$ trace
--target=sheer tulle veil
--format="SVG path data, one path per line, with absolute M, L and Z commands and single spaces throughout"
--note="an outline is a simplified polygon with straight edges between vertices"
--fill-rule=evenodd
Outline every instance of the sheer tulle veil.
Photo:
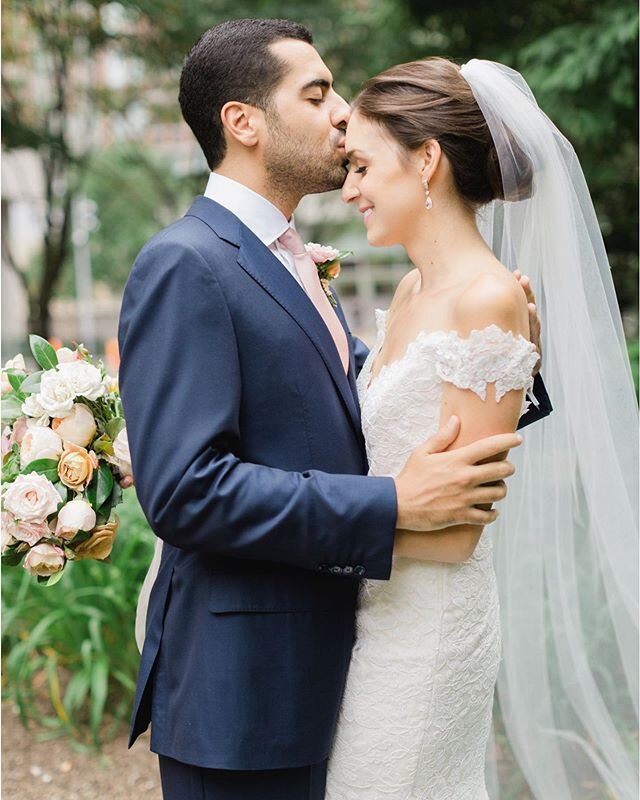
M 492 202 L 477 213 L 480 231 L 502 263 L 531 277 L 542 322 L 543 374 L 555 410 L 549 418 L 524 430 L 525 444 L 511 455 L 518 470 L 493 532 L 501 611 L 503 658 L 497 693 L 508 741 L 535 796 L 541 800 L 581 800 L 614 796 L 622 800 L 637 798 L 636 752 L 638 668 L 637 408 L 620 316 L 602 237 L 582 170 L 572 146 L 542 111 L 522 76 L 506 66 L 474 59 L 460 68 L 487 122 L 498 153 L 505 200 Z M 523 174 L 533 183 L 522 200 Z

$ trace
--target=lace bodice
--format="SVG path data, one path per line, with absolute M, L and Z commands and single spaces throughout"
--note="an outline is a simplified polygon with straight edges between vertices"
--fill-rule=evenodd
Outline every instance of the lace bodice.
M 472 557 L 459 565 L 402 559 L 394 560 L 390 581 L 362 581 L 357 618 L 357 635 L 327 775 L 326 800 L 488 800 L 484 779 L 484 758 L 491 721 L 493 691 L 500 659 L 500 635 L 497 593 L 491 553 L 491 527 L 484 531 Z M 372 380 L 371 368 L 384 342 L 386 312 L 377 311 L 378 337 L 357 379 L 370 474 L 394 476 L 400 472 L 409 454 L 438 429 L 443 385 L 448 382 L 486 398 L 487 383 L 495 383 L 497 402 L 510 390 L 532 387 L 531 371 L 538 358 L 532 343 L 492 325 L 463 339 L 455 332 L 420 333 L 399 360 L 383 367 Z
M 372 379 L 371 368 L 384 343 L 387 311 L 377 309 L 376 313 L 377 339 L 360 373 L 357 384 L 362 414 L 362 422 L 371 474 L 395 476 L 400 472 L 411 451 L 438 429 L 443 384 L 447 382 L 463 389 L 469 389 L 485 400 L 487 384 L 494 383 L 498 403 L 509 390 L 526 389 L 521 413 L 529 407 L 526 395 L 533 385 L 532 371 L 538 359 L 534 345 L 524 338 L 505 331 L 495 325 L 472 331 L 468 338 L 463 338 L 455 331 L 422 332 L 412 340 L 401 358 L 381 368 L 378 374 Z

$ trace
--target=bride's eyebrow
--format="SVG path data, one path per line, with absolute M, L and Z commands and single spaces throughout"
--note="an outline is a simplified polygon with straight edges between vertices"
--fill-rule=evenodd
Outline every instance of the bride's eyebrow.
M 357 149 L 353 149 L 349 151 L 345 154 L 345 155 L 348 160 L 350 160 L 355 157 L 356 158 L 360 158 L 365 157 L 366 159 L 366 154 L 362 151 Z

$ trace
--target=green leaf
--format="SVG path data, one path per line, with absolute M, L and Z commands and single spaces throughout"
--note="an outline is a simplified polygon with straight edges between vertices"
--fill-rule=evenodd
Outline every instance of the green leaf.
M 6 375 L 11 386 L 16 393 L 20 393 L 20 389 L 21 385 L 26 378 L 26 373 L 20 370 L 10 369 L 4 371 L 5 375 Z
M 124 419 L 119 417 L 108 421 L 105 426 L 106 432 L 110 437 L 113 442 L 122 429 L 126 427 L 126 423 Z
M 20 453 L 19 446 L 14 444 L 10 453 L 6 454 L 2 467 L 2 483 L 12 483 L 20 473 Z
M 7 393 L 2 397 L 1 406 L 1 420 L 2 424 L 12 424 L 19 417 L 23 415 L 21 405 L 22 405 L 22 401 L 12 393 Z
M 45 339 L 35 334 L 31 334 L 29 337 L 31 351 L 37 363 L 44 370 L 54 369 L 58 364 L 58 360 L 56 352 L 49 342 Z
M 58 462 L 54 459 L 36 459 L 28 464 L 25 468 L 21 470 L 20 474 L 26 474 L 34 472 L 44 475 L 47 478 L 53 483 L 58 482 Z
M 59 571 L 53 575 L 46 579 L 46 586 L 50 587 L 54 585 L 60 581 L 62 577 L 64 572 L 64 568 Z
M 92 449 L 98 454 L 105 454 L 110 456 L 114 456 L 113 449 L 113 443 L 110 437 L 106 434 L 103 434 L 93 442 Z
M 16 566 L 20 564 L 25 554 L 24 552 L 19 552 L 13 549 L 9 549 L 2 554 L 1 559 L 2 565 L 10 567 Z
M 31 394 L 39 392 L 40 388 L 40 382 L 43 371 L 41 370 L 28 375 L 21 385 L 21 391 L 24 393 L 31 393 Z
M 114 479 L 113 474 L 109 466 L 105 463 L 101 463 L 97 475 L 96 498 L 96 503 L 95 508 L 99 509 L 111 495 L 114 483 Z

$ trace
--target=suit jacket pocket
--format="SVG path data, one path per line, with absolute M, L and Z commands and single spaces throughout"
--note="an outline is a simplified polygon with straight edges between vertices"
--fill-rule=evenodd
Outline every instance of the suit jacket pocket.
M 208 611 L 215 613 L 249 612 L 272 613 L 344 610 L 348 611 L 354 608 L 357 596 L 357 580 L 318 575 L 310 571 L 300 570 L 294 571 L 276 568 L 272 571 L 211 571 L 210 578 Z

